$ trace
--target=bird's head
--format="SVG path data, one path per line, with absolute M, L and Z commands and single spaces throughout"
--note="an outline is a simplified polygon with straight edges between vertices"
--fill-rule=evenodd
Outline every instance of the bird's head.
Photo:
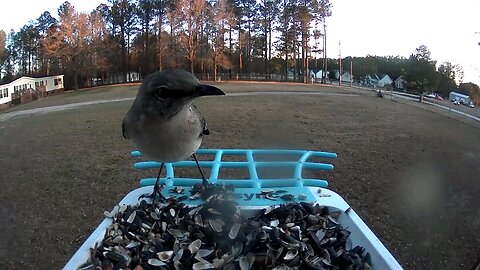
M 137 99 L 141 104 L 143 106 L 147 106 L 156 113 L 159 113 L 163 115 L 168 114 L 175 113 L 182 109 L 185 105 L 192 103 L 194 99 L 202 96 L 219 95 L 226 95 L 223 91 L 214 86 L 201 84 L 197 78 L 191 73 L 184 70 L 166 70 L 164 71 L 156 72 L 149 75 L 144 79 L 140 87 L 137 95 Z

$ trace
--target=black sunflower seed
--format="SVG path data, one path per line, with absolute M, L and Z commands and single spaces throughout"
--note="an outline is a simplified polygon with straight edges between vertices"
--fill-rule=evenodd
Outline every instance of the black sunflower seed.
M 295 197 L 293 195 L 289 194 L 286 194 L 279 197 L 283 200 L 290 201 L 294 199 Z
M 191 196 L 183 195 L 177 198 L 174 196 L 157 204 L 143 200 L 136 206 L 125 206 L 115 215 L 111 215 L 112 222 L 99 246 L 92 249 L 90 264 L 84 264 L 82 268 L 114 267 L 134 269 L 139 265 L 148 269 L 155 267 L 166 269 L 201 269 L 205 268 L 236 269 L 368 269 L 371 258 L 363 247 L 347 248 L 347 241 L 351 233 L 338 222 L 338 217 L 344 213 L 332 211 L 327 207 L 305 202 L 293 202 L 296 197 L 284 190 L 261 190 L 261 196 L 270 200 L 289 201 L 288 204 L 276 205 L 257 212 L 253 217 L 241 216 L 233 199 L 233 188 L 225 185 L 195 185 L 191 191 Z M 202 199 L 203 203 L 197 206 L 190 207 L 181 202 L 193 197 Z M 169 191 L 174 194 L 183 194 L 183 188 L 173 188 Z

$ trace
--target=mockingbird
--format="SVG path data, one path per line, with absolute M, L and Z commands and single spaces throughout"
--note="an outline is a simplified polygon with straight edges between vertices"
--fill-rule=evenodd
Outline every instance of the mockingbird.
M 155 199 L 157 194 L 161 196 L 158 184 L 164 163 L 181 161 L 193 156 L 202 177 L 203 184 L 207 185 L 207 181 L 200 167 L 194 152 L 200 147 L 203 136 L 209 134 L 206 122 L 192 101 L 199 97 L 211 95 L 226 95 L 223 91 L 213 86 L 200 84 L 199 80 L 192 74 L 183 70 L 167 70 L 150 74 L 143 80 L 133 104 L 125 116 L 122 123 L 122 130 L 124 138 L 132 140 L 146 158 L 152 159 L 161 163 L 153 192 L 149 197 Z

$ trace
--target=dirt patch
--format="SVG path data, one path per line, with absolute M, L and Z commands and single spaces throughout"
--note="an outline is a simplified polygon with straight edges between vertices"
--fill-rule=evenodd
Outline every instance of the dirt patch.
M 480 173 L 480 129 L 429 111 L 385 99 L 379 99 L 370 93 L 359 96 L 319 95 L 292 95 L 238 96 L 202 99 L 197 104 L 208 121 L 211 134 L 204 142 L 204 148 L 252 148 L 272 146 L 338 152 L 339 158 L 334 162 L 335 170 L 327 175 L 318 175 L 330 179 L 330 187 L 344 197 L 371 227 L 406 269 L 459 269 L 471 267 L 479 253 L 480 212 L 478 208 L 480 188 L 477 183 Z M 132 101 L 84 106 L 71 110 L 10 119 L 0 123 L 0 207 L 0 269 L 60 269 L 103 218 L 103 211 L 110 209 L 127 193 L 138 186 L 138 179 L 153 172 L 136 172 L 132 167 L 134 160 L 128 156 L 133 146 L 121 136 L 120 122 Z M 277 89 L 311 91 L 310 86 L 303 87 L 290 84 L 223 84 L 223 88 L 233 92 L 240 88 L 264 91 Z M 124 92 L 106 89 L 75 98 L 79 102 L 98 99 L 134 97 L 131 87 Z M 341 88 L 315 88 L 319 91 L 345 93 Z

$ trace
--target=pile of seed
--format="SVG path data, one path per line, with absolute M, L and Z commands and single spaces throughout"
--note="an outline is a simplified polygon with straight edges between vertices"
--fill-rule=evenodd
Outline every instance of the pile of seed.
M 206 188 L 198 186 L 192 189 L 192 196 L 204 197 L 204 203 L 195 207 L 190 207 L 173 198 L 154 203 L 143 200 L 136 206 L 118 206 L 106 216 L 113 218 L 113 222 L 108 228 L 102 241 L 91 250 L 91 259 L 79 269 L 213 269 L 239 270 L 254 269 L 369 269 L 369 256 L 362 247 L 348 247 L 348 239 L 350 232 L 342 228 L 335 218 L 338 213 L 330 213 L 328 208 L 303 202 L 299 203 L 292 203 L 264 209 L 251 217 L 242 217 L 232 199 L 233 188 L 216 185 Z M 181 193 L 177 190 L 170 190 L 171 193 Z

